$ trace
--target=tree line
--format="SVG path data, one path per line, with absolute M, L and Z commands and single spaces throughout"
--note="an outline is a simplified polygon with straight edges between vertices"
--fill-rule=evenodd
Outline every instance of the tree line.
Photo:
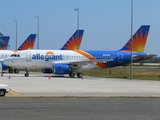
M 160 63 L 160 57 L 153 57 L 153 58 L 141 61 L 141 63 Z

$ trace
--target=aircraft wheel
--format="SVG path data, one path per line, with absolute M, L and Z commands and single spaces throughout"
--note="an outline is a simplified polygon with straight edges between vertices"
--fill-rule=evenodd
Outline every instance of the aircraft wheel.
M 77 73 L 77 77 L 80 78 L 82 78 L 83 74 L 81 73 Z
M 0 96 L 5 96 L 6 92 L 6 90 L 2 89 L 4 90 L 0 90 Z
M 14 73 L 19 73 L 19 70 L 18 69 L 14 69 Z
M 10 68 L 8 71 L 9 73 L 13 73 L 13 69 Z
M 75 77 L 75 73 L 71 72 L 69 74 L 70 77 Z
M 29 75 L 29 73 L 25 73 L 25 77 L 28 77 Z

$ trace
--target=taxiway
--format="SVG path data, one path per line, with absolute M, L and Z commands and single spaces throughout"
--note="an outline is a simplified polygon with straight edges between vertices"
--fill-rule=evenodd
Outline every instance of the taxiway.
M 160 97 L 160 81 L 139 80 L 118 79 L 110 78 L 101 78 L 84 76 L 84 78 L 83 79 L 77 78 L 71 78 L 67 76 L 56 76 L 48 74 L 36 73 L 30 73 L 30 77 L 24 77 L 23 73 L 15 74 L 11 74 L 5 73 L 3 77 L 0 77 L 0 83 L 9 85 L 9 86 L 12 91 L 8 94 L 5 96 L 19 96 L 23 97 L 23 96 L 27 97 L 32 96 L 37 97 L 41 96 L 50 97 L 70 96 L 75 97 L 127 97 L 125 96 L 132 97 Z

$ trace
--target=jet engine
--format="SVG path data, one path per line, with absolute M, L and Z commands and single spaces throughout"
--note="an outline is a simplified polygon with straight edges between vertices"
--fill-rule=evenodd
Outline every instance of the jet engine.
M 54 64 L 53 66 L 53 70 L 49 68 L 46 68 L 42 69 L 43 74 L 44 73 L 48 73 L 61 74 L 68 74 L 70 72 L 70 68 L 69 65 L 63 64 Z
M 53 73 L 53 70 L 49 68 L 44 68 L 43 70 L 42 68 L 42 73 Z
M 6 70 L 7 69 L 7 65 L 4 64 L 4 62 L 0 62 L 0 66 L 1 65 L 3 70 Z
M 53 66 L 54 70 L 54 74 L 68 74 L 70 70 L 70 69 L 69 65 L 61 64 L 56 64 Z

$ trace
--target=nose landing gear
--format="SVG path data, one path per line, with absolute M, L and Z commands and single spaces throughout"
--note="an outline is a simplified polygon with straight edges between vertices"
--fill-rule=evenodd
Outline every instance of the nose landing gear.
M 26 68 L 26 73 L 24 75 L 25 77 L 29 77 L 29 69 Z

